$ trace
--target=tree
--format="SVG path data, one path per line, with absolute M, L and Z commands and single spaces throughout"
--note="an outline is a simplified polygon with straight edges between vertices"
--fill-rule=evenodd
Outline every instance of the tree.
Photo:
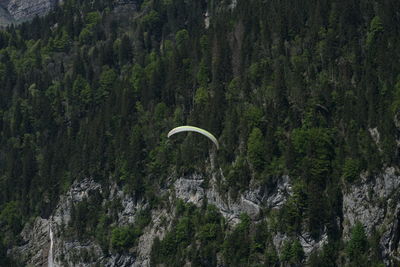
M 131 61 L 132 53 L 132 49 L 131 42 L 128 36 L 125 33 L 121 39 L 121 41 L 118 52 L 119 61 L 121 66 Z
M 364 227 L 360 222 L 356 222 L 356 223 L 351 229 L 351 234 L 350 239 L 346 246 L 346 251 L 348 258 L 349 262 L 350 262 L 355 266 L 364 266 L 367 264 L 368 260 L 365 254 L 367 252 L 368 246 L 368 242 Z
M 111 91 L 113 91 L 117 77 L 115 70 L 106 65 L 102 67 L 102 71 L 99 78 L 99 86 L 97 90 L 95 92 L 94 97 L 95 103 L 99 104 L 103 102 L 109 95 Z
M 92 95 L 92 91 L 88 82 L 80 75 L 79 74 L 73 84 L 72 91 L 72 98 L 73 104 L 79 106 L 81 112 L 85 110 L 92 102 L 93 97 Z
M 260 171 L 263 169 L 265 162 L 264 155 L 264 151 L 265 147 L 264 146 L 263 135 L 260 129 L 256 127 L 254 128 L 253 128 L 249 136 L 247 143 L 247 156 L 250 163 L 256 171 Z

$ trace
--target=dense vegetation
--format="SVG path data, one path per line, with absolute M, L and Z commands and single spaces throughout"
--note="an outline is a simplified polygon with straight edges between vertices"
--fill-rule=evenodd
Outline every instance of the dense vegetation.
M 219 252 L 228 266 L 264 263 L 272 267 L 280 263 L 297 264 L 304 262 L 304 255 L 296 235 L 307 231 L 316 239 L 327 229 L 329 242 L 322 251 L 310 257 L 309 261 L 312 266 L 334 266 L 342 261 L 354 266 L 374 266 L 380 259 L 374 242 L 366 237 L 361 225 L 355 225 L 349 242 L 340 241 L 341 230 L 336 222 L 341 216 L 341 194 L 348 184 L 357 183 L 361 170 L 372 174 L 386 165 L 398 163 L 394 118 L 400 109 L 400 1 L 345 0 L 282 1 L 238 0 L 235 9 L 222 1 L 136 0 L 136 11 L 110 0 L 65 0 L 63 5 L 45 17 L 0 31 L 0 203 L 0 265 L 6 264 L 5 250 L 19 242 L 18 234 L 26 221 L 36 216 L 49 217 L 62 193 L 76 180 L 91 177 L 104 185 L 114 181 L 137 199 L 146 199 L 152 208 L 163 204 L 157 192 L 167 185 L 169 174 L 204 173 L 208 165 L 204 163 L 215 151 L 207 140 L 193 135 L 181 135 L 172 141 L 165 138 L 168 130 L 180 124 L 197 125 L 213 132 L 222 144 L 216 160 L 226 177 L 221 181 L 221 191 L 234 197 L 248 187 L 251 181 L 273 188 L 282 175 L 289 175 L 294 192 L 280 211 L 265 211 L 265 215 L 280 223 L 253 223 L 245 214 L 235 229 L 230 229 L 212 205 L 199 208 L 177 203 L 176 224 L 164 239 L 155 241 L 152 257 L 153 263 L 165 263 L 169 266 L 182 266 L 187 259 L 197 266 L 214 266 Z M 70 229 L 78 238 L 95 238 L 106 251 L 125 251 L 134 245 L 143 227 L 148 224 L 148 213 L 142 215 L 139 225 L 112 228 L 113 217 L 102 204 L 102 196 L 93 196 L 75 208 Z M 289 237 L 282 253 L 276 252 L 271 239 L 272 231 L 284 232 Z M 380 138 L 374 139 L 370 133 L 376 127 Z

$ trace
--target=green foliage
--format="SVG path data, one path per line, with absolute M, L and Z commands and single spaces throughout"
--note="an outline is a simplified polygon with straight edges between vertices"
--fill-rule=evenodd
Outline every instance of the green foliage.
M 82 44 L 90 44 L 92 41 L 94 37 L 94 35 L 91 29 L 89 28 L 83 28 L 79 35 L 79 42 Z
M 280 211 L 280 216 L 282 219 L 280 226 L 285 228 L 281 230 L 285 230 L 288 232 L 297 232 L 297 233 L 301 231 L 301 225 L 307 205 L 307 193 L 305 184 L 303 182 L 299 182 L 293 185 L 293 194 L 289 197 L 284 206 Z
M 393 101 L 391 107 L 392 114 L 395 115 L 400 112 L 400 76 L 398 76 L 397 79 L 397 81 L 394 87 L 394 89 L 393 96 L 394 94 Z
M 160 21 L 159 15 L 157 11 L 153 10 L 152 10 L 141 19 L 141 23 L 146 27 L 151 30 L 157 29 L 156 28 L 157 26 Z
M 96 239 L 99 243 L 103 250 L 107 251 L 109 243 L 109 225 L 112 219 L 105 215 L 101 215 L 99 219 L 98 223 L 96 227 L 95 234 Z
M 17 201 L 13 201 L 7 203 L 2 206 L 0 214 L 0 226 L 6 231 L 11 231 L 11 233 L 16 234 L 21 230 L 22 226 L 22 214 L 20 208 L 20 203 L 16 202 Z
M 360 164 L 359 160 L 350 158 L 347 158 L 345 161 L 343 168 L 343 175 L 342 175 L 345 180 L 346 181 L 350 183 L 354 181 L 359 177 L 360 173 Z
M 205 106 L 209 101 L 209 96 L 206 88 L 202 87 L 199 87 L 196 91 L 195 97 L 194 100 L 195 104 L 202 106 Z
M 111 233 L 111 247 L 119 251 L 125 250 L 133 246 L 136 240 L 136 239 L 139 235 L 138 230 L 130 226 L 126 226 L 122 227 L 118 227 L 113 229 Z
M 176 211 L 177 217 L 173 228 L 165 236 L 162 240 L 155 240 L 152 250 L 151 257 L 152 264 L 180 265 L 186 260 L 191 260 L 197 262 L 202 265 L 207 264 L 216 265 L 216 254 L 221 246 L 223 239 L 223 234 L 221 226 L 222 219 L 221 215 L 214 206 L 208 206 L 204 209 L 199 209 L 195 208 L 190 204 L 185 204 L 183 201 L 178 199 L 176 205 Z M 198 242 L 199 246 L 194 245 Z M 198 256 L 189 256 L 193 254 Z
M 189 34 L 187 30 L 185 29 L 178 31 L 175 36 L 176 44 L 178 49 L 183 50 L 181 49 L 185 49 L 186 45 L 186 43 L 189 39 Z
M 322 201 L 323 197 L 323 192 L 330 180 L 329 176 L 332 171 L 332 159 L 334 156 L 333 143 L 331 130 L 324 128 L 303 128 L 305 127 L 293 130 L 292 135 L 293 145 L 295 153 L 295 166 L 293 169 L 292 174 L 305 182 L 305 190 L 307 198 L 306 203 L 306 207 L 307 213 L 305 214 L 308 220 L 308 229 L 315 237 L 319 235 L 319 233 L 323 226 L 323 221 L 321 221 L 321 215 L 325 212 L 326 202 Z
M 263 134 L 259 128 L 253 128 L 249 136 L 247 143 L 247 156 L 250 163 L 256 171 L 259 171 L 263 169 L 265 162 L 264 155 L 265 147 L 263 138 Z
M 368 261 L 366 253 L 368 249 L 368 242 L 363 225 L 359 222 L 358 222 L 352 227 L 351 231 L 351 235 L 346 247 L 346 253 L 349 261 L 355 266 L 357 266 L 366 265 Z
M 96 227 L 98 224 L 102 214 L 102 211 L 100 207 L 100 197 L 99 193 L 95 193 L 92 196 L 82 201 L 77 203 L 73 208 L 71 214 L 71 219 L 69 223 L 69 230 L 72 230 L 72 233 L 75 233 L 77 238 L 84 240 L 96 233 Z
M 117 78 L 117 75 L 114 70 L 108 67 L 109 66 L 104 66 L 99 78 L 99 87 L 96 92 L 95 97 L 96 102 L 98 102 L 102 101 L 106 98 L 107 98 L 111 91 L 113 90 L 114 84 Z
M 247 263 L 250 255 L 250 244 L 251 244 L 249 232 L 250 222 L 250 217 L 246 214 L 242 214 L 240 217 L 241 221 L 235 228 L 226 238 L 223 245 L 223 254 L 225 262 L 229 265 L 234 266 L 241 266 Z
M 94 11 L 86 14 L 85 19 L 85 23 L 88 25 L 94 25 L 100 22 L 101 20 L 101 15 L 98 11 Z
M 143 230 L 150 222 L 151 218 L 150 211 L 147 209 L 143 210 L 140 210 L 136 216 L 134 224 L 123 226 L 115 227 L 110 229 L 110 224 L 112 219 L 104 214 L 99 217 L 96 229 L 95 235 L 97 240 L 100 244 L 103 250 L 107 252 L 109 248 L 113 249 L 119 252 L 127 251 L 135 245 Z
M 281 255 L 281 261 L 286 262 L 290 264 L 300 265 L 304 259 L 304 252 L 302 247 L 299 241 L 297 239 L 293 241 L 287 241 L 284 243 Z
M 366 40 L 367 46 L 371 46 L 378 36 L 378 35 L 382 33 L 384 29 L 383 26 L 382 22 L 379 16 L 375 16 L 371 21 L 369 30 L 367 34 L 367 38 Z
M 84 105 L 83 106 L 90 104 L 92 101 L 92 94 L 90 86 L 88 82 L 80 75 L 79 74 L 77 78 L 74 82 L 72 89 L 72 93 L 73 101 L 80 102 Z
M 56 38 L 55 40 L 54 38 L 53 47 L 54 51 L 61 52 L 66 52 L 69 48 L 72 42 L 68 33 L 66 30 L 63 30 Z M 82 36 L 82 41 L 80 36 L 81 43 L 82 42 L 84 43 L 87 42 L 90 37 L 91 36 Z M 85 33 L 83 35 L 87 34 L 89 33 Z
M 279 266 L 279 258 L 274 248 L 270 248 L 270 247 L 266 250 L 265 255 L 265 264 L 268 266 Z
M 136 64 L 133 66 L 131 82 L 135 93 L 139 93 L 142 89 L 144 85 L 145 80 L 144 79 L 145 76 L 143 68 L 138 64 Z
M 241 156 L 237 158 L 237 159 L 231 166 L 228 173 L 227 172 L 227 177 L 226 177 L 228 185 L 232 188 L 232 192 L 236 192 L 237 194 L 241 190 L 247 187 L 251 177 L 250 174 L 250 170 L 247 163 L 245 158 Z
M 245 119 L 246 119 L 249 128 L 258 127 L 260 127 L 263 115 L 262 109 L 258 107 L 253 105 L 249 105 L 246 110 L 244 114 L 243 114 Z

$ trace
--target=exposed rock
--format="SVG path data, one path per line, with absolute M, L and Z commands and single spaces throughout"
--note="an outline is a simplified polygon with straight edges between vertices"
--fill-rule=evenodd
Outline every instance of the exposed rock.
M 164 209 L 162 210 L 156 210 L 152 212 L 152 217 L 151 224 L 144 229 L 144 233 L 142 235 L 139 239 L 139 243 L 137 253 L 137 258 L 133 266 L 150 266 L 150 259 L 151 249 L 155 238 L 157 237 L 161 239 L 164 237 L 167 230 L 171 228 L 172 225 L 170 223 L 172 222 L 173 214 L 168 212 Z M 169 225 L 164 225 L 164 222 L 169 222 Z
M 291 190 L 288 176 L 283 176 L 278 183 L 275 190 L 269 194 L 266 194 L 267 190 L 264 188 L 258 187 L 247 190 L 236 199 L 232 199 L 229 195 L 224 199 L 218 191 L 216 179 L 214 176 L 211 180 L 209 188 L 205 189 L 202 186 L 204 181 L 203 177 L 197 174 L 194 174 L 188 177 L 182 177 L 176 180 L 174 184 L 176 198 L 177 197 L 187 202 L 189 202 L 194 204 L 199 207 L 206 196 L 207 202 L 216 206 L 229 223 L 236 224 L 239 220 L 240 214 L 246 213 L 253 219 L 257 219 L 261 206 L 271 208 L 279 208 L 285 201 Z
M 8 10 L 2 6 L 0 6 L 0 26 L 5 26 L 10 24 L 14 22 L 15 22 L 13 17 L 9 14 Z
M 316 250 L 320 250 L 323 246 L 324 245 L 328 243 L 328 236 L 326 232 L 326 230 L 318 240 L 314 240 L 309 233 L 305 233 L 301 235 L 299 239 L 304 251 L 305 255 L 308 256 L 313 252 Z
M 388 230 L 383 233 L 380 241 L 380 245 L 382 249 L 382 255 L 384 259 L 386 265 L 390 265 L 391 261 L 387 259 L 391 257 L 400 262 L 400 207 L 400 203 L 397 203 L 394 214 L 394 218 L 392 222 L 388 221 Z
M 75 182 L 67 193 L 61 197 L 55 211 L 49 220 L 37 217 L 32 224 L 27 224 L 21 234 L 23 241 L 27 243 L 8 252 L 14 256 L 20 258 L 29 265 L 38 266 L 47 266 L 51 260 L 54 266 L 61 266 L 60 262 L 67 262 L 71 266 L 86 266 L 87 262 L 84 263 L 78 262 L 74 259 L 82 259 L 82 255 L 90 251 L 90 255 L 95 255 L 98 259 L 102 254 L 100 246 L 91 241 L 83 243 L 78 241 L 62 239 L 60 237 L 62 232 L 71 219 L 71 213 L 74 203 L 80 202 L 88 197 L 90 192 L 101 189 L 100 185 L 89 179 Z M 53 233 L 53 242 L 52 259 L 49 258 L 49 251 L 51 246 L 50 231 Z
M 144 229 L 142 235 L 139 239 L 137 253 L 104 255 L 100 245 L 94 240 L 76 240 L 65 236 L 66 227 L 71 219 L 71 213 L 74 205 L 86 199 L 95 191 L 102 193 L 102 186 L 90 179 L 85 179 L 80 181 L 76 181 L 65 195 L 61 196 L 58 204 L 52 216 L 48 219 L 44 219 L 39 217 L 33 222 L 25 226 L 21 234 L 22 238 L 25 243 L 24 245 L 9 250 L 9 254 L 22 260 L 28 265 L 39 266 L 93 266 L 98 265 L 111 267 L 118 266 L 150 266 L 150 256 L 152 244 L 155 237 L 162 238 L 171 226 L 173 213 L 168 213 L 165 209 L 161 210 L 152 210 L 152 214 L 151 224 Z M 118 225 L 125 225 L 134 223 L 136 213 L 141 210 L 147 207 L 147 203 L 136 202 L 134 197 L 126 194 L 115 185 L 117 184 L 112 184 L 109 189 L 110 194 L 104 202 L 119 199 L 121 202 L 122 208 L 118 215 Z M 52 246 L 52 254 L 49 253 Z M 53 234 L 52 239 L 49 233 Z
M 135 257 L 134 257 L 131 255 L 122 255 L 118 254 L 116 255 L 112 255 L 108 262 L 102 264 L 106 267 L 114 267 L 131 266 L 135 266 Z
M 0 3 L 3 7 L 7 9 L 9 14 L 10 14 L 14 21 L 20 22 L 32 19 L 37 15 L 42 16 L 46 14 L 60 2 L 59 0 L 8 0 L 6 1 L 1 1 Z
M 9 0 L 0 0 L 0 6 L 5 7 L 7 7 L 9 2 L 11 1 Z
M 380 146 L 380 134 L 377 127 L 373 128 L 370 128 L 368 129 L 372 138 L 377 146 L 379 150 L 379 151 L 383 151 L 382 150 Z
M 279 232 L 274 235 L 273 235 L 272 239 L 274 247 L 278 250 L 276 251 L 281 251 L 283 247 L 285 240 L 289 239 L 287 238 L 289 237 L 285 234 Z
M 56 225 L 65 225 L 69 223 L 71 218 L 71 212 L 74 204 L 82 201 L 88 198 L 90 192 L 97 191 L 101 192 L 101 185 L 97 183 L 90 179 L 85 179 L 81 181 L 77 181 L 72 185 L 70 189 L 66 194 L 61 196 L 57 206 L 53 214 L 52 219 Z
M 206 29 L 208 29 L 210 25 L 210 16 L 208 10 L 204 15 L 204 24 Z
M 11 0 L 8 5 L 8 9 L 10 13 L 14 18 L 15 20 L 22 21 L 29 20 L 37 16 L 42 16 L 46 14 L 57 4 L 58 4 L 58 0 L 37 0 L 33 1 L 15 0 Z
M 343 226 L 344 228 L 344 236 L 348 235 L 350 225 L 354 225 L 357 220 L 361 222 L 365 226 L 367 234 L 370 234 L 373 228 L 382 222 L 387 214 L 387 207 L 386 203 L 390 200 L 390 196 L 394 191 L 398 191 L 400 183 L 400 179 L 398 175 L 396 175 L 397 170 L 393 167 L 388 167 L 381 175 L 370 181 L 368 181 L 368 177 L 366 173 L 362 174 L 360 183 L 352 186 L 348 192 L 343 195 L 343 211 L 345 222 Z
M 262 196 L 257 195 L 261 192 L 258 190 L 250 191 L 248 190 L 237 199 L 233 199 L 229 196 L 225 199 L 219 194 L 216 183 L 215 176 L 211 179 L 209 188 L 205 189 L 202 186 L 204 179 L 199 174 L 194 174 L 188 177 L 182 177 L 176 180 L 174 184 L 176 198 L 177 197 L 187 202 L 195 204 L 197 206 L 201 206 L 203 199 L 207 198 L 208 203 L 216 206 L 229 223 L 236 224 L 239 220 L 240 213 L 247 213 L 253 220 L 258 215 L 260 208 L 260 200 Z
M 118 213 L 118 224 L 123 225 L 131 224 L 134 223 L 135 216 L 139 210 L 146 208 L 145 207 L 145 203 L 139 202 L 136 201 L 132 196 L 126 195 L 122 198 L 121 202 L 123 209 L 122 211 Z
M 396 128 L 400 130 L 400 113 L 399 111 L 397 112 L 396 113 L 394 117 L 394 123 L 396 127 Z
M 285 175 L 283 175 L 281 179 L 281 180 L 278 181 L 276 188 L 272 193 L 273 194 L 269 194 L 266 200 L 266 206 L 269 208 L 281 208 L 281 207 L 284 203 L 289 195 L 291 195 L 292 191 L 292 188 L 289 182 L 289 176 Z
M 60 240 L 57 242 L 55 242 L 54 261 L 54 266 L 88 266 L 92 266 L 99 262 L 99 260 L 103 254 L 101 249 L 99 245 L 92 241 L 83 242 L 79 241 L 72 241 Z
M 230 3 L 228 8 L 231 10 L 235 9 L 237 5 L 237 0 L 231 0 L 231 3 Z
M 360 183 L 352 186 L 349 190 L 343 197 L 343 214 L 344 218 L 343 225 L 343 238 L 348 241 L 351 227 L 358 221 L 363 225 L 368 236 L 375 230 L 379 232 L 383 232 L 380 242 L 382 249 L 382 255 L 386 260 L 387 266 L 390 263 L 388 255 L 395 258 L 399 256 L 399 235 L 400 207 L 399 198 L 400 200 L 400 179 L 397 168 L 391 167 L 387 167 L 381 174 L 369 180 L 366 173 L 362 173 Z
M 14 248 L 8 251 L 8 254 L 23 261 L 34 266 L 47 266 L 48 255 L 49 247 L 49 227 L 48 220 L 37 217 L 34 222 L 26 224 L 24 228 L 21 233 L 21 236 L 25 244 L 19 247 Z
M 197 173 L 187 177 L 181 177 L 174 182 L 175 196 L 187 202 L 193 203 L 197 206 L 201 206 L 203 199 L 207 198 L 207 203 L 215 205 L 232 226 L 239 222 L 240 214 L 247 213 L 253 220 L 257 220 L 261 207 L 266 207 L 270 209 L 280 209 L 291 193 L 292 189 L 287 175 L 282 176 L 278 181 L 274 189 L 259 187 L 252 188 L 247 190 L 234 199 L 229 196 L 223 198 L 218 191 L 215 175 L 211 180 L 207 189 L 202 188 L 204 180 L 202 176 Z M 299 239 L 307 258 L 313 251 L 323 248 L 321 247 L 328 242 L 328 236 L 325 231 L 318 240 L 314 240 L 309 233 L 303 233 Z M 284 242 L 287 238 L 286 234 L 280 233 L 276 233 L 273 237 L 273 243 L 277 250 L 281 250 Z
M 100 246 L 95 240 L 81 240 L 69 239 L 65 237 L 65 228 L 71 220 L 71 213 L 74 205 L 88 198 L 95 193 L 101 194 L 105 189 L 99 184 L 90 179 L 85 179 L 74 183 L 68 192 L 62 196 L 52 215 L 49 219 L 38 218 L 25 226 L 21 234 L 24 244 L 9 251 L 8 253 L 23 260 L 28 264 L 36 266 L 64 266 L 90 266 L 98 264 L 105 266 L 150 266 L 150 257 L 152 245 L 156 237 L 162 239 L 167 231 L 171 229 L 174 216 L 173 204 L 176 197 L 200 207 L 205 199 L 210 204 L 214 204 L 232 227 L 239 222 L 240 214 L 247 213 L 251 219 L 257 221 L 262 208 L 273 209 L 280 209 L 292 192 L 288 176 L 282 176 L 273 188 L 251 184 L 249 189 L 232 198 L 229 194 L 221 194 L 218 187 L 217 176 L 224 180 L 221 169 L 219 173 L 210 173 L 211 178 L 205 187 L 205 176 L 197 174 L 181 177 L 174 182 L 172 189 L 166 189 L 161 193 L 169 196 L 166 208 L 151 211 L 151 222 L 144 230 L 138 241 L 138 246 L 132 253 L 105 255 Z M 368 236 L 375 229 L 382 233 L 380 244 L 382 248 L 382 256 L 386 259 L 393 259 L 399 258 L 400 220 L 400 180 L 397 174 L 398 170 L 393 167 L 388 167 L 382 174 L 372 179 L 365 173 L 361 176 L 360 183 L 349 188 L 343 197 L 343 236 L 348 239 L 350 230 L 357 220 L 364 225 Z M 114 183 L 105 191 L 110 192 L 103 202 L 118 201 L 122 207 L 116 213 L 117 218 L 116 225 L 123 225 L 134 224 L 136 215 L 139 211 L 145 209 L 148 204 L 136 200 L 134 195 L 126 194 Z M 328 241 L 326 230 L 318 240 L 314 240 L 309 233 L 302 233 L 298 237 L 307 258 L 314 250 L 320 250 Z M 282 249 L 284 242 L 288 238 L 287 234 L 277 232 L 272 237 L 272 241 L 278 252 Z M 53 235 L 51 245 L 50 231 Z M 386 265 L 393 264 L 387 260 Z
M 190 202 L 196 205 L 200 205 L 198 204 L 201 203 L 204 198 L 206 192 L 202 186 L 204 180 L 202 176 L 195 174 L 190 177 L 191 178 L 187 178 L 181 177 L 182 178 L 176 180 L 174 184 L 175 191 L 176 197 L 180 198 L 186 202 Z

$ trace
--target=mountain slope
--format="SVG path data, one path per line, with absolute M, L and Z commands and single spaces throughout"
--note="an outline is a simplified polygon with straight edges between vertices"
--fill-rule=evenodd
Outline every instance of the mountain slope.
M 392 1 L 383 3 L 363 1 L 182 1 L 122 1 L 100 0 L 90 2 L 69 0 L 46 16 L 0 32 L 0 185 L 4 193 L 0 197 L 0 265 L 35 265 L 176 266 L 395 266 L 399 264 L 399 124 L 400 96 L 399 3 Z M 167 139 L 168 130 L 180 125 L 195 125 L 208 130 L 218 137 L 219 151 L 204 137 L 193 134 L 180 134 Z

